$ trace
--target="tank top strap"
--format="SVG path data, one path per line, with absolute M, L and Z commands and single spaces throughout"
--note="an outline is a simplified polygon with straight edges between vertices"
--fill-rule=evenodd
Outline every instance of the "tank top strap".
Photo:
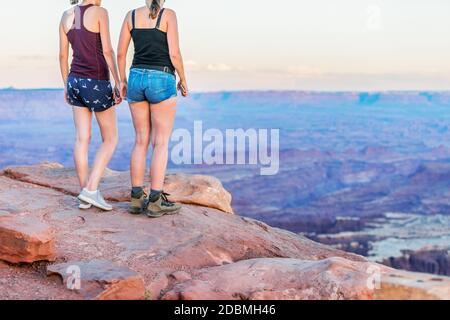
M 92 4 L 88 4 L 90 5 L 81 6 L 79 5 L 77 6 L 78 14 L 76 14 L 76 18 L 79 18 L 79 24 L 82 29 L 86 29 L 84 26 L 84 16 L 87 10 L 88 9 L 93 6 L 95 6 Z
M 159 29 L 160 27 L 161 22 L 163 14 L 165 9 L 163 7 L 160 11 L 157 22 L 156 27 L 156 29 Z
M 136 13 L 136 10 L 133 10 L 132 13 L 132 29 L 135 29 Z

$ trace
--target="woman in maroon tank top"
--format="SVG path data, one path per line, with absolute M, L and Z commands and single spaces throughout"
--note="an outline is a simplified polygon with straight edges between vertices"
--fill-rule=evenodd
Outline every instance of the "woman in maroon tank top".
M 115 106 L 121 102 L 120 95 L 116 86 L 112 86 L 110 81 L 110 71 L 117 86 L 119 83 L 119 79 L 116 60 L 110 38 L 108 13 L 101 5 L 101 0 L 84 0 L 82 3 L 64 12 L 60 26 L 60 64 L 62 76 L 65 86 L 65 98 L 67 103 L 72 106 L 76 131 L 76 141 L 74 151 L 74 159 L 81 188 L 81 192 L 78 198 L 80 202 L 80 209 L 89 209 L 92 205 L 106 211 L 114 209 L 104 199 L 98 189 L 99 184 L 105 170 L 116 148 L 118 137 L 116 122 Z M 91 174 L 89 176 L 88 151 L 91 135 L 93 114 L 94 112 L 101 132 L 103 143 L 96 156 Z M 72 47 L 73 53 L 72 63 L 69 71 L 69 47 Z M 78 4 L 79 0 L 71 0 L 71 4 Z

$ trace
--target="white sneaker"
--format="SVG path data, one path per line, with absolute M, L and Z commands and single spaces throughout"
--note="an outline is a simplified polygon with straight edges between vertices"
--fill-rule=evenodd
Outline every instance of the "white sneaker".
M 109 211 L 113 210 L 113 207 L 105 201 L 103 197 L 100 192 L 101 191 L 91 192 L 86 189 L 83 189 L 81 193 L 78 197 L 78 199 L 92 205 L 105 211 Z
M 87 210 L 91 208 L 93 206 L 89 203 L 85 202 L 81 200 L 79 200 L 79 209 L 82 210 Z

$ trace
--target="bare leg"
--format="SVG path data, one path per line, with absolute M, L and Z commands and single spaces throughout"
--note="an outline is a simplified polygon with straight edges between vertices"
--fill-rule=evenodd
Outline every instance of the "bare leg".
M 118 142 L 118 137 L 115 107 L 113 107 L 101 113 L 96 113 L 96 117 L 100 128 L 103 142 L 97 153 L 89 180 L 86 187 L 90 191 L 95 191 L 97 190 L 101 179 L 107 166 L 113 155 Z
M 172 133 L 176 112 L 177 99 L 175 97 L 171 99 L 167 100 L 160 103 L 151 105 L 152 135 L 153 154 L 150 174 L 151 178 L 151 189 L 156 190 L 163 190 L 164 182 L 168 161 L 169 150 L 168 150 L 170 138 Z
M 74 149 L 74 160 L 79 181 L 81 189 L 85 188 L 88 182 L 89 170 L 88 155 L 88 151 L 91 138 L 92 124 L 92 114 L 89 109 L 81 107 L 73 107 L 74 122 L 76 129 L 76 139 Z
M 130 166 L 131 170 L 131 177 L 132 187 L 143 187 L 146 168 L 146 164 L 151 132 L 150 106 L 148 102 L 141 102 L 130 104 L 130 108 L 133 120 L 135 131 L 136 139 L 131 158 L 131 162 Z

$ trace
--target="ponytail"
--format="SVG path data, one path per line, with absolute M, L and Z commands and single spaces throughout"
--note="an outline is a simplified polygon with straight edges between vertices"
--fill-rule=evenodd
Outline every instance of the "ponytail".
M 148 7 L 150 10 L 150 18 L 155 19 L 156 19 L 161 8 L 160 1 L 161 0 L 146 0 L 146 3 Z

